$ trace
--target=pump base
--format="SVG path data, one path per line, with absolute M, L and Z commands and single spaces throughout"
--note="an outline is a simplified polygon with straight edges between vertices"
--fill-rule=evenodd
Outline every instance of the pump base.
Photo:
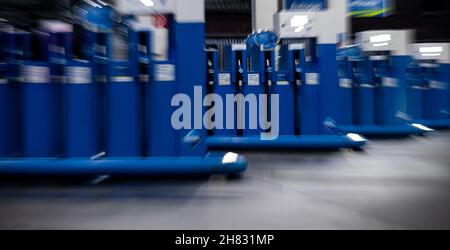
M 446 118 L 448 119 L 429 119 L 417 120 L 413 122 L 416 123 L 421 124 L 423 125 L 433 129 L 446 129 L 450 128 L 450 118 Z
M 412 124 L 401 124 L 399 125 L 342 125 L 338 125 L 334 128 L 338 131 L 344 133 L 357 133 L 366 136 L 400 136 L 421 135 L 425 133 L 433 130 L 425 126 L 427 125 L 419 124 L 414 125 Z
M 362 147 L 367 143 L 366 139 L 357 135 L 357 138 L 352 139 L 351 136 L 339 135 L 305 135 L 301 136 L 280 136 L 274 140 L 261 140 L 259 136 L 232 137 L 212 136 L 207 139 L 207 144 L 210 149 L 218 148 L 223 149 L 249 149 L 254 150 L 277 149 L 329 149 L 350 148 L 357 149 Z
M 78 158 L 70 159 L 29 159 L 25 158 L 5 159 L 0 159 L 0 175 L 63 175 L 67 176 L 78 175 L 147 175 L 216 175 L 235 175 L 241 173 L 247 169 L 247 162 L 244 157 L 234 154 L 211 153 L 204 157 L 161 157 L 139 158 L 107 158 L 96 160 Z

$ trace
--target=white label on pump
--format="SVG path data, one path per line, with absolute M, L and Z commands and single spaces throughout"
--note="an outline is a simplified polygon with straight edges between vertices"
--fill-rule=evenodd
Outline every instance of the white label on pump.
M 339 78 L 339 86 L 342 88 L 353 88 L 353 83 L 352 79 L 345 78 L 341 78 L 340 80 Z
M 49 67 L 41 66 L 23 66 L 22 69 L 22 73 L 23 81 L 26 83 L 49 83 L 51 82 L 50 77 L 50 69 Z
M 291 50 L 300 50 L 305 48 L 303 47 L 305 47 L 303 43 L 298 43 L 296 44 L 289 44 L 288 49 Z
M 319 74 L 317 73 L 306 73 L 305 76 L 306 80 L 306 84 L 309 85 L 318 85 L 319 83 Z
M 92 83 L 92 71 L 90 67 L 85 67 L 69 66 L 65 68 L 65 75 L 66 77 L 65 82 L 71 84 L 88 84 Z
M 397 79 L 390 77 L 383 77 L 382 80 L 382 86 L 385 87 L 398 87 L 398 83 Z
M 365 83 L 363 83 L 358 86 L 361 88 L 375 88 L 375 86 L 371 84 Z
M 175 81 L 175 65 L 171 64 L 156 64 L 155 67 L 155 80 L 158 81 Z
M 232 44 L 232 50 L 235 51 L 239 51 L 246 50 L 246 44 Z
M 259 74 L 248 74 L 248 85 L 251 86 L 258 86 L 260 83 L 260 79 Z
M 218 84 L 221 85 L 231 85 L 231 74 L 227 73 L 220 73 L 218 76 Z
M 437 81 L 429 81 L 429 88 L 436 89 L 447 89 L 447 87 L 446 83 Z
M 133 77 L 127 76 L 114 76 L 116 77 L 111 77 L 111 81 L 113 82 L 120 83 L 128 83 L 133 81 Z
M 279 86 L 285 86 L 289 85 L 289 81 L 278 81 L 275 83 Z

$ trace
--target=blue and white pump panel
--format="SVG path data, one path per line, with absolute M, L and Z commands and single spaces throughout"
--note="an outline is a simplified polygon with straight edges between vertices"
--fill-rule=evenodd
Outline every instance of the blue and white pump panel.
M 450 43 L 416 43 L 411 46 L 411 51 L 414 61 L 411 66 L 413 70 L 410 73 L 408 80 L 410 80 L 408 87 L 408 92 L 410 99 L 408 99 L 408 108 L 412 109 L 410 113 L 412 121 L 425 125 L 432 128 L 446 128 L 450 127 L 450 92 L 449 88 L 450 80 Z
M 190 128 L 174 129 L 170 123 L 171 99 L 175 93 L 182 93 L 194 99 L 194 84 L 205 88 L 204 31 L 204 0 L 154 1 L 152 5 L 139 1 L 118 1 L 116 7 L 125 15 L 140 15 L 160 13 L 172 15 L 169 26 L 172 33 L 166 45 L 173 55 L 165 61 L 157 61 L 153 74 L 156 80 L 149 79 L 147 85 L 152 94 L 146 93 L 147 110 L 145 128 L 149 131 L 141 132 L 154 137 L 146 138 L 146 144 L 156 143 L 162 148 L 147 155 L 139 155 L 140 147 L 135 139 L 143 138 L 138 135 L 132 138 L 123 138 L 119 130 L 126 129 L 128 133 L 133 134 L 132 130 L 140 128 L 126 121 L 130 119 L 139 122 L 136 116 L 139 111 L 127 112 L 126 109 L 135 109 L 139 103 L 128 101 L 135 99 L 137 82 L 127 63 L 115 62 L 110 69 L 114 72 L 98 72 L 98 67 L 81 62 L 70 62 L 65 72 L 71 74 L 70 89 L 65 89 L 66 93 L 71 92 L 73 98 L 77 98 L 83 95 L 92 100 L 91 90 L 90 73 L 98 75 L 104 73 L 110 76 L 115 85 L 110 85 L 108 105 L 115 103 L 111 108 L 122 111 L 114 113 L 114 117 L 109 116 L 109 123 L 119 119 L 124 120 L 112 129 L 105 123 L 106 134 L 108 146 L 112 150 L 109 157 L 86 157 L 85 152 L 74 152 L 74 157 L 59 157 L 55 155 L 54 141 L 52 140 L 54 111 L 50 96 L 53 92 L 50 84 L 50 68 L 47 62 L 26 62 L 22 70 L 28 92 L 22 93 L 23 101 L 22 116 L 23 120 L 40 120 L 36 125 L 45 126 L 44 132 L 30 122 L 24 127 L 23 142 L 26 156 L 40 158 L 1 158 L 0 163 L 0 174 L 67 175 L 106 175 L 110 174 L 125 175 L 156 174 L 156 175 L 179 174 L 236 174 L 245 170 L 247 165 L 245 158 L 235 153 L 208 153 L 205 142 L 204 129 L 196 124 Z M 113 62 L 107 53 L 111 48 L 108 43 L 99 48 L 94 29 L 87 43 L 92 51 L 87 54 L 93 57 L 100 57 L 96 52 L 101 52 L 104 60 L 100 64 Z M 124 140 L 135 146 L 124 151 L 121 144 Z M 122 103 L 116 102 L 125 88 L 127 93 Z M 75 129 L 65 129 L 66 133 L 84 132 L 73 127 Z M 82 105 L 74 105 L 70 107 L 77 109 L 86 107 Z M 39 119 L 36 114 L 44 114 L 47 119 Z M 81 80 L 82 86 L 87 88 L 80 89 L 76 86 Z M 199 110 L 192 108 L 194 112 L 203 113 L 201 105 Z M 92 112 L 99 112 L 95 107 L 91 107 Z M 101 121 L 106 117 L 96 114 Z M 73 141 L 75 146 L 84 141 Z M 92 147 L 94 151 L 97 143 L 93 142 Z M 79 80 L 78 75 L 85 77 Z M 85 100 L 78 100 L 81 104 Z
M 353 57 L 355 70 L 354 69 L 356 85 L 354 108 L 356 118 L 353 124 L 336 124 L 337 131 L 351 132 L 374 136 L 421 134 L 432 130 L 421 124 L 409 122 L 407 106 L 408 101 L 406 73 L 408 67 L 412 61 L 409 50 L 413 35 L 412 30 L 377 30 L 375 31 L 365 31 L 356 34 L 356 44 L 360 47 L 361 53 L 357 58 Z M 370 118 L 373 114 L 373 120 Z
M 258 52 L 250 51 L 250 58 L 262 58 L 263 62 L 257 66 L 266 66 L 254 72 L 251 79 L 259 77 L 259 84 L 270 84 L 269 93 L 275 93 L 280 94 L 280 106 L 290 105 L 290 107 L 280 111 L 280 134 L 276 140 L 261 140 L 259 136 L 253 135 L 238 137 L 213 137 L 208 140 L 210 146 L 218 147 L 247 148 L 255 149 L 284 148 L 298 149 L 305 148 L 359 148 L 366 143 L 366 139 L 357 134 L 336 132 L 328 127 L 329 121 L 344 122 L 350 117 L 346 113 L 352 106 L 344 107 L 343 99 L 348 89 L 340 86 L 338 76 L 338 65 L 336 60 L 337 48 L 345 36 L 348 27 L 346 1 L 338 0 L 331 0 L 327 1 L 285 1 L 282 10 L 278 13 L 266 13 L 267 17 L 274 16 L 274 28 L 276 35 L 282 40 L 295 41 L 270 50 L 258 49 Z M 309 40 L 312 47 L 307 50 L 316 52 L 313 56 L 305 57 L 305 47 L 304 40 Z M 298 128 L 300 123 L 305 125 L 303 132 L 298 133 Z M 283 61 L 279 60 L 278 56 L 286 56 Z M 255 11 L 266 12 L 266 8 Z M 249 81 L 253 71 L 249 71 Z M 303 106 L 308 103 L 308 107 Z M 273 114 L 269 115 L 273 118 Z

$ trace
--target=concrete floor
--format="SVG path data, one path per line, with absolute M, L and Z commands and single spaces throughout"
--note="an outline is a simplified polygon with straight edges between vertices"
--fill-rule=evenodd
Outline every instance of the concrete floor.
M 342 151 L 335 152 L 271 153 L 248 153 L 249 169 L 240 179 L 230 180 L 220 176 L 207 179 L 175 180 L 171 179 L 123 180 L 110 179 L 95 185 L 79 183 L 51 182 L 40 180 L 27 180 L 3 181 L 0 185 L 0 229 L 450 229 L 450 131 L 422 137 L 372 141 L 364 152 Z

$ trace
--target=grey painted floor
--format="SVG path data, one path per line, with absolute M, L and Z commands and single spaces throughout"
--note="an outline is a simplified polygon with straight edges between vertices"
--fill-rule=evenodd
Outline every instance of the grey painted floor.
M 343 151 L 333 152 L 273 153 L 246 153 L 249 160 L 249 169 L 240 180 L 228 180 L 223 177 L 213 177 L 209 179 L 185 180 L 164 180 L 158 179 L 117 181 L 109 180 L 96 185 L 58 183 L 39 181 L 9 181 L 0 185 L 0 229 L 7 229 L 450 229 L 450 131 L 423 137 L 403 139 L 373 141 L 364 152 Z

